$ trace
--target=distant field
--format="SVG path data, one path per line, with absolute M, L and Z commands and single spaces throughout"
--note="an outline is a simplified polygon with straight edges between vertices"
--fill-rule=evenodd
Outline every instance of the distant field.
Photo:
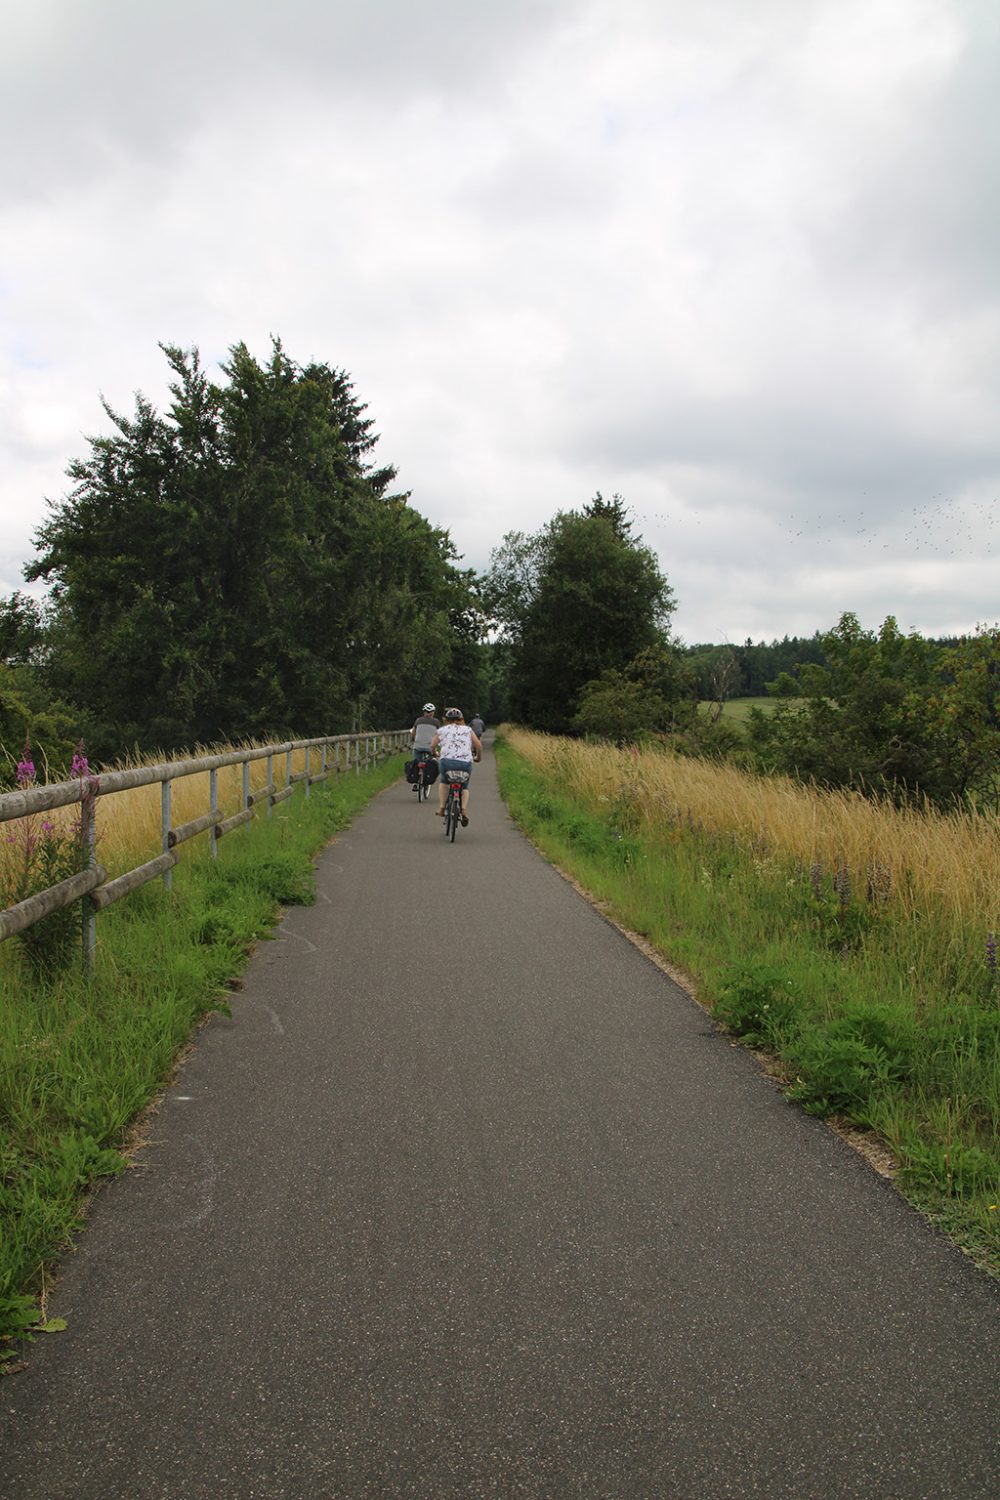
M 732 720 L 742 723 L 746 718 L 751 708 L 758 708 L 766 712 L 771 712 L 779 700 L 770 696 L 762 697 L 744 697 L 727 700 L 723 708 L 723 717 Z M 703 701 L 700 707 L 707 709 L 714 706 L 709 702 Z

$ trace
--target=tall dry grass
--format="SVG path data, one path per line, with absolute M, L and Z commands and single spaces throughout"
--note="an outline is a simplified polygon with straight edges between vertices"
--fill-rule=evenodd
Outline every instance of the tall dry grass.
M 112 878 L 159 854 L 162 843 L 162 819 L 161 784 L 157 783 L 97 797 L 96 810 L 98 857 Z M 206 771 L 171 781 L 171 824 L 176 827 L 210 811 L 210 774 Z M 227 817 L 240 809 L 242 793 L 242 765 L 222 767 L 217 772 L 217 803 Z M 69 828 L 79 817 L 79 806 L 69 806 L 45 815 L 57 828 Z M 250 789 L 252 794 L 267 785 L 267 762 L 264 758 L 250 763 Z M 162 756 L 126 758 L 107 769 L 124 770 L 162 763 Z M 286 759 L 284 751 L 274 757 L 273 773 L 276 786 L 285 784 Z M 305 750 L 292 751 L 291 768 L 292 775 L 305 769 Z M 222 753 L 246 746 L 222 746 L 201 752 L 196 750 L 193 755 Z M 319 752 L 313 751 L 310 769 L 315 773 L 320 769 Z M 195 840 L 195 845 L 205 844 L 207 836 Z M 333 765 L 332 749 L 329 764 Z
M 857 877 L 879 881 L 881 893 L 904 920 L 916 920 L 931 910 L 957 929 L 995 932 L 1000 926 L 1000 821 L 990 816 L 949 815 L 931 810 L 900 809 L 850 792 L 814 788 L 784 777 L 762 777 L 735 767 L 678 756 L 661 749 L 617 749 L 512 729 L 506 731 L 509 745 L 541 771 L 557 777 L 573 797 L 596 809 L 604 809 L 627 789 L 639 833 L 656 835 L 683 821 L 720 836 L 731 835 L 793 865 L 846 866 Z

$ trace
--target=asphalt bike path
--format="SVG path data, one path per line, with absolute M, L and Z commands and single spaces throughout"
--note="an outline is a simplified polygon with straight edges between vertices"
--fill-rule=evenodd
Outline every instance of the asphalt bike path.
M 748 1055 L 537 855 L 504 815 L 489 755 L 473 776 L 470 826 L 446 843 L 439 818 L 402 781 L 381 795 L 323 855 L 315 906 L 288 911 L 274 941 L 260 944 L 229 1018 L 207 1024 L 160 1105 L 135 1168 L 101 1191 L 48 1306 L 69 1328 L 32 1346 L 27 1370 L 0 1382 L 0 1497 L 15 1500 L 346 1500 L 356 1497 L 708 1500 L 996 1500 L 1000 1493 L 1000 1290 L 923 1221 L 840 1139 L 789 1104 Z

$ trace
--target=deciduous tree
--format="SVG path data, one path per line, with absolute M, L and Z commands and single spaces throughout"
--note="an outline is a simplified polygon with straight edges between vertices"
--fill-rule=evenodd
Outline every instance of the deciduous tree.
M 620 672 L 644 650 L 664 643 L 673 602 L 672 591 L 650 550 L 631 536 L 623 501 L 617 496 L 607 503 L 599 493 L 583 512 L 560 512 L 533 538 L 512 532 L 494 554 L 484 585 L 484 599 L 510 651 L 508 687 L 511 713 L 526 724 L 558 733 L 570 732 L 585 685 L 610 671 Z

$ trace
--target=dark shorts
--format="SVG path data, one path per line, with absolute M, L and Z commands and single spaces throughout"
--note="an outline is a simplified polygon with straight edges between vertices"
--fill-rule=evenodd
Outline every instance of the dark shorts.
M 449 770 L 455 770 L 468 772 L 471 776 L 472 762 L 452 759 L 441 759 L 439 762 L 440 777 L 443 782 L 447 782 Z

